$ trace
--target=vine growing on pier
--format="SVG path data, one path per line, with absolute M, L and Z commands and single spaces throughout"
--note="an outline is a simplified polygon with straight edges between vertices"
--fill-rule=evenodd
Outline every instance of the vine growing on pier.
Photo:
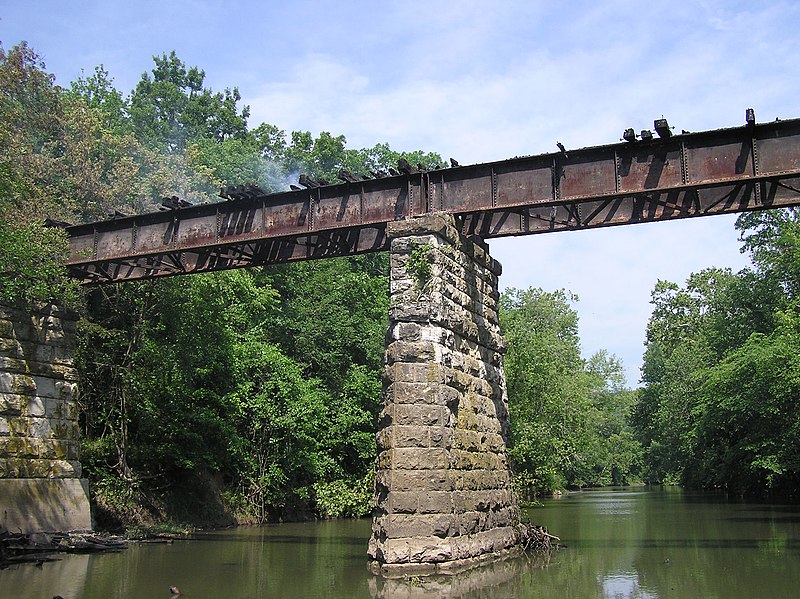
M 434 246 L 428 243 L 423 244 L 415 243 L 408 255 L 406 269 L 412 277 L 418 291 L 422 293 L 430 281 L 432 276 L 432 268 L 431 263 Z

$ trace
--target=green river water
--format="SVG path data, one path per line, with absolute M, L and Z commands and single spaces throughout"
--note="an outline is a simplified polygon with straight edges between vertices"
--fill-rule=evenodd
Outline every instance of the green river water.
M 57 594 L 67 599 L 170 599 L 169 586 L 176 585 L 182 592 L 181 599 L 325 598 L 330 599 L 441 597 L 486 598 L 716 598 L 723 599 L 800 597 L 800 506 L 750 503 L 672 490 L 634 488 L 587 491 L 544 501 L 542 506 L 528 511 L 530 519 L 560 536 L 566 547 L 547 555 L 528 555 L 453 576 L 387 580 L 368 573 L 365 552 L 370 530 L 369 520 L 285 524 L 202 533 L 170 544 L 139 544 L 115 554 L 58 556 L 59 561 L 15 566 L 0 570 L 0 599 L 50 599 Z

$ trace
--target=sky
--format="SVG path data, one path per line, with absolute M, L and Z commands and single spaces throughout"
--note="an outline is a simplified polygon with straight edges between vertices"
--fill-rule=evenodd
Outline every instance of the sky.
M 556 151 L 556 140 L 571 148 L 617 143 L 625 127 L 652 128 L 654 118 L 666 117 L 677 130 L 698 131 L 743 125 L 745 109 L 753 107 L 758 121 L 800 117 L 800 2 L 719 0 L 593 0 L 495 0 L 491 2 L 437 0 L 393 2 L 321 1 L 84 0 L 80 2 L 0 0 L 0 39 L 6 50 L 24 39 L 39 54 L 62 86 L 102 64 L 125 95 L 153 65 L 152 57 L 175 50 L 181 61 L 206 71 L 205 85 L 216 91 L 237 86 L 251 112 L 250 127 L 269 122 L 288 132 L 298 130 L 344 135 L 351 149 L 387 142 L 395 151 L 426 150 L 470 164 Z M 576 294 L 583 356 L 605 349 L 622 361 L 629 386 L 638 384 L 652 289 L 659 278 L 683 284 L 690 273 L 711 267 L 745 268 L 750 262 L 741 252 L 733 215 L 489 241 L 492 254 L 505 265 L 500 287 L 567 289 Z

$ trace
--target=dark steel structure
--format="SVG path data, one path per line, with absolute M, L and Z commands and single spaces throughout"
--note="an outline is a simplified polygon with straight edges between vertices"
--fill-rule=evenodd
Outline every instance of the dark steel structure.
M 72 275 L 85 283 L 111 282 L 370 252 L 387 249 L 386 223 L 439 210 L 455 215 L 463 233 L 487 238 L 573 230 L 800 205 L 800 119 L 755 124 L 749 115 L 745 127 L 672 135 L 667 127 L 658 137 L 626 135 L 623 143 L 423 172 L 412 169 L 400 175 L 364 180 L 351 177 L 341 183 L 270 194 L 242 194 L 241 199 L 205 204 L 69 227 L 71 250 L 68 266 Z

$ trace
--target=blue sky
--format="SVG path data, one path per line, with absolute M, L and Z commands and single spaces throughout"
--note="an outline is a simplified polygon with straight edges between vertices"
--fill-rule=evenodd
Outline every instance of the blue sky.
M 102 63 L 125 94 L 152 65 L 152 55 L 174 50 L 185 63 L 205 69 L 207 86 L 217 90 L 237 85 L 251 112 L 251 127 L 267 121 L 283 129 L 344 134 L 353 149 L 387 141 L 393 149 L 434 151 L 465 164 L 554 151 L 557 139 L 569 148 L 615 143 L 625 128 L 651 128 L 653 119 L 664 116 L 678 129 L 696 131 L 743 124 L 745 108 L 753 107 L 759 120 L 800 117 L 796 99 L 800 96 L 800 4 L 793 0 L 778 2 L 629 0 L 557 2 L 551 0 L 390 2 L 238 1 L 12 1 L 0 2 L 0 42 L 7 48 L 25 39 L 42 57 L 61 86 Z M 504 265 L 503 286 L 565 288 L 577 294 L 584 356 L 605 348 L 622 360 L 631 386 L 638 382 L 651 289 L 659 278 L 683 283 L 689 274 L 710 266 L 743 268 L 749 261 L 741 254 L 732 216 L 491 241 L 492 252 Z

